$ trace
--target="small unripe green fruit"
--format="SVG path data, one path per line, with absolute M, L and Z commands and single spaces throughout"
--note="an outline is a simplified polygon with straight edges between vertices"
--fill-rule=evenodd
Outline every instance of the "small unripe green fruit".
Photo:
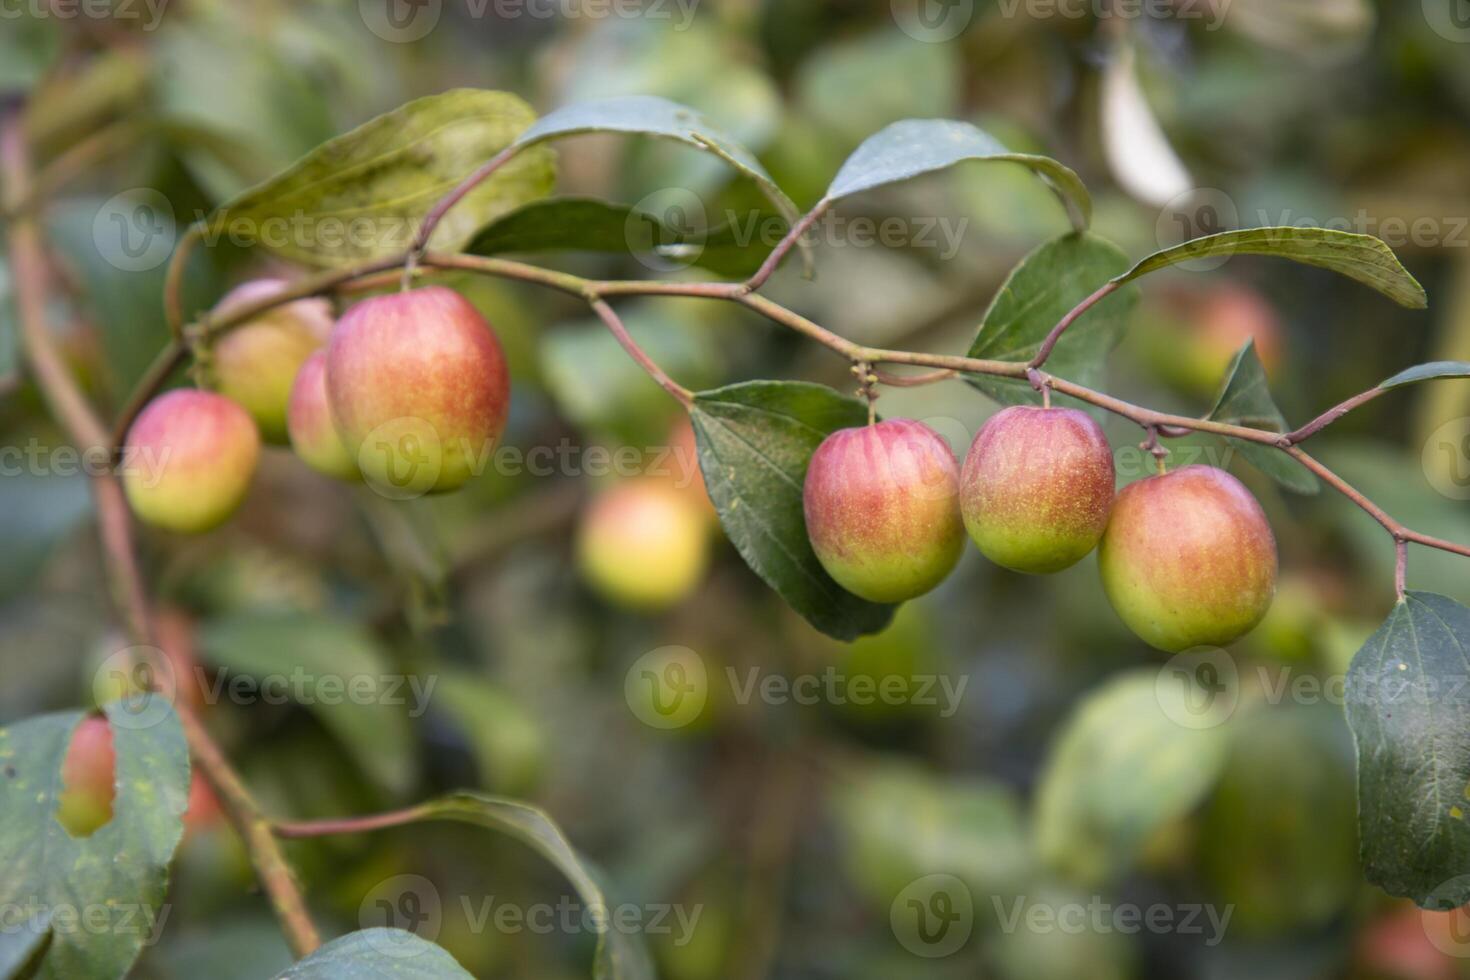
M 435 286 L 372 298 L 350 307 L 333 332 L 328 347 L 326 374 L 331 413 L 346 446 L 369 481 L 388 492 L 416 493 L 456 489 L 487 462 L 504 427 L 509 403 L 509 372 L 499 343 L 488 323 L 468 301 L 450 289 Z
M 288 428 L 291 444 L 298 457 L 314 469 L 327 475 L 346 480 L 359 479 L 361 475 L 355 459 L 345 446 L 331 414 L 326 382 L 326 351 L 316 351 L 302 364 L 291 390 L 288 408 Z
M 240 404 L 256 422 L 264 441 L 282 445 L 287 441 L 287 405 L 293 381 L 306 358 L 326 344 L 334 322 L 331 304 L 322 298 L 308 298 L 281 305 L 223 334 L 212 344 L 211 361 L 215 390 Z M 244 283 L 227 294 L 215 308 L 216 316 L 268 298 L 286 289 L 289 283 L 280 279 L 260 279 Z
M 72 836 L 88 836 L 111 819 L 114 794 L 115 756 L 112 733 L 107 719 L 90 714 L 75 728 L 61 767 L 61 775 L 64 788 L 58 796 L 57 819 Z
M 240 405 L 218 394 L 190 389 L 177 389 L 161 395 L 146 406 L 130 428 L 124 449 L 122 475 L 125 492 L 136 515 L 146 523 L 178 532 L 201 532 L 218 526 L 236 510 L 246 494 L 259 457 L 260 441 L 254 422 Z
M 584 515 L 577 536 L 577 560 L 582 573 L 591 586 L 608 599 L 637 610 L 655 610 L 672 606 L 688 596 L 697 585 L 708 563 L 709 539 L 704 516 L 685 494 L 656 479 L 640 479 L 618 484 L 596 496 Z
M 953 570 L 963 548 L 964 530 L 959 511 L 959 471 L 951 449 L 938 434 L 920 422 L 899 419 L 833 432 L 814 452 L 805 479 L 803 497 L 807 533 L 821 566 L 845 589 L 868 601 L 888 603 L 903 601 L 929 592 Z
M 1099 551 L 1099 567 L 1106 594 L 1121 618 L 1139 637 L 1158 649 L 1176 653 L 1200 645 L 1224 646 L 1254 628 L 1270 609 L 1278 572 L 1275 540 L 1260 504 L 1238 480 L 1217 468 L 1194 465 L 1133 483 L 1119 493 Z
M 1089 415 L 1075 409 L 1014 406 L 995 414 L 979 431 L 967 455 L 961 475 L 961 510 L 968 533 L 984 556 L 1007 569 L 1030 574 L 1055 573 L 1073 565 L 1093 550 L 1106 528 L 1114 497 L 1115 473 L 1111 449 L 1100 427 Z

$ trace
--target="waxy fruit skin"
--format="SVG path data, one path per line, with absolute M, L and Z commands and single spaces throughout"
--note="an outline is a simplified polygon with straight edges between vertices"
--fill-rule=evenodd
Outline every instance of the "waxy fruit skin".
M 146 406 L 128 431 L 121 467 L 124 489 L 131 507 L 142 522 L 170 530 L 191 533 L 209 530 L 224 522 L 238 507 L 247 492 L 259 457 L 260 439 L 254 422 L 241 406 L 219 394 L 191 389 L 176 389 L 161 395 Z
M 1202 645 L 1224 646 L 1253 629 L 1267 613 L 1274 595 L 1277 575 L 1276 542 L 1260 505 L 1241 483 L 1224 471 L 1209 466 L 1193 465 L 1131 484 L 1119 493 L 1099 551 L 1099 566 L 1106 595 L 1122 619 L 1140 638 L 1163 651 L 1178 652 Z
M 286 444 L 288 399 L 296 375 L 307 358 L 325 345 L 335 322 L 330 302 L 319 298 L 307 298 L 283 304 L 222 334 L 212 342 L 209 362 L 215 390 L 240 404 L 254 419 L 265 442 Z M 214 315 L 221 315 L 268 298 L 289 287 L 285 280 L 268 278 L 249 281 L 233 289 L 215 306 Z
M 393 491 L 438 492 L 458 488 L 491 458 L 508 416 L 510 385 L 507 365 L 499 343 L 488 323 L 466 299 L 448 288 L 433 286 L 368 299 L 348 309 L 331 335 L 326 362 L 327 387 L 333 419 L 348 450 L 369 482 Z
M 318 351 L 310 356 L 301 367 L 291 391 L 288 409 L 288 428 L 291 445 L 298 457 L 318 472 L 344 480 L 359 480 L 361 475 L 355 458 L 347 449 L 332 417 L 326 385 L 326 352 Z
M 1100 427 L 1089 415 L 1074 409 L 1015 406 L 995 414 L 979 431 L 967 455 L 961 475 L 961 511 L 969 534 L 985 557 L 1010 570 L 1033 574 L 1053 573 L 1074 565 L 1094 549 L 1104 533 L 1114 499 L 1115 471 L 1110 447 Z
M 803 496 L 807 533 L 821 565 L 843 588 L 868 601 L 887 603 L 903 601 L 929 592 L 952 571 L 963 549 L 964 529 L 959 510 L 959 469 L 949 445 L 931 429 L 919 422 L 899 419 L 834 432 L 825 439 L 812 456 L 805 479 Z

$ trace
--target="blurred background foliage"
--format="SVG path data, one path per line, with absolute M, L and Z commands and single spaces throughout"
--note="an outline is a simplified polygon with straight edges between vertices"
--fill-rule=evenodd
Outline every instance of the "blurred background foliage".
M 148 576 L 180 623 L 170 653 L 216 677 L 290 671 L 408 675 L 437 683 L 422 714 L 400 706 L 207 703 L 206 715 L 273 813 L 304 819 L 386 809 L 461 786 L 519 795 L 545 807 L 607 874 L 618 900 L 701 909 L 691 942 L 649 936 L 662 975 L 680 980 L 757 977 L 1239 977 L 1456 977 L 1460 962 L 1432 944 L 1433 921 L 1363 885 L 1355 857 L 1352 749 L 1339 705 L 1289 684 L 1335 677 L 1391 604 L 1392 545 L 1370 519 L 1334 495 L 1289 497 L 1243 462 L 1234 468 L 1265 504 L 1282 546 L 1282 590 L 1268 621 L 1233 650 L 1240 701 L 1224 724 L 1196 731 L 1166 719 L 1154 689 L 1163 662 L 1118 623 L 1087 564 L 1045 580 L 1005 574 L 971 553 L 940 590 L 907 606 L 887 633 L 845 647 L 815 634 L 753 577 L 701 512 L 712 558 L 668 609 L 625 608 L 577 571 L 588 501 L 609 487 L 588 448 L 682 446 L 675 406 L 570 299 L 516 283 L 458 282 L 497 328 L 516 378 L 507 448 L 564 447 L 548 474 L 495 465 L 460 495 L 396 503 L 314 477 L 285 450 L 268 451 L 243 515 L 204 539 L 144 538 Z M 649 92 L 692 105 L 753 150 L 802 209 L 814 203 L 847 153 L 879 127 L 907 116 L 971 119 L 1015 149 L 1051 154 L 1081 172 L 1097 198 L 1097 230 L 1135 256 L 1220 227 L 1335 222 L 1386 238 L 1431 294 L 1429 312 L 1405 311 L 1330 273 L 1250 258 L 1152 278 L 1107 383 L 1110 392 L 1164 410 L 1205 413 L 1233 349 L 1254 335 L 1284 412 L 1296 424 L 1412 362 L 1470 355 L 1470 43 L 1444 35 L 1417 1 L 1177 0 L 1170 16 L 1128 20 L 1055 14 L 1056 4 L 975 0 L 965 30 L 945 41 L 904 31 L 906 6 L 833 0 L 714 0 L 653 4 L 644 16 L 528 15 L 529 7 L 446 2 L 437 28 L 409 44 L 383 39 L 354 2 L 173 0 L 157 22 L 21 16 L 0 23 L 0 86 L 31 88 L 30 134 L 45 165 L 102 140 L 110 151 L 44 211 L 59 269 L 53 325 L 93 397 L 114 412 L 167 336 L 161 304 L 163 268 L 121 269 L 95 230 L 105 201 L 144 188 L 165 196 L 180 227 L 329 137 L 414 97 L 458 86 L 510 89 L 542 111 L 582 98 Z M 856 341 L 962 353 L 1006 271 L 1067 222 L 1045 189 L 1018 168 L 963 167 L 844 202 L 841 216 L 946 221 L 959 240 L 888 248 L 823 234 L 813 282 L 790 263 L 768 286 L 772 296 Z M 83 479 L 21 464 L 0 478 L 0 721 L 91 701 L 93 671 L 116 648 Z M 476 930 L 461 901 L 555 902 L 567 885 L 525 849 L 468 828 L 430 826 L 291 846 L 327 931 L 355 929 L 363 901 L 396 875 L 424 875 L 443 900 L 437 939 L 477 976 L 586 976 L 592 937 Z M 1432 534 L 1470 541 L 1470 385 L 1416 386 L 1372 403 L 1321 437 L 1320 455 L 1399 519 Z M 287 956 L 231 834 L 216 824 L 191 833 L 177 872 L 167 933 L 137 967 L 140 977 L 265 977 Z M 740 309 L 682 299 L 621 304 L 634 333 L 674 376 L 693 388 L 757 377 L 805 378 L 848 388 L 847 364 Z M 667 187 L 697 194 L 710 227 L 763 206 L 755 191 L 710 156 L 653 141 L 587 136 L 559 144 L 559 191 L 657 206 Z M 1006 929 L 1000 908 L 1031 901 L 1234 906 L 1223 942 L 1204 935 Z M 741 694 L 731 678 L 823 674 L 967 682 L 955 706 L 766 703 Z M 974 934 L 956 955 L 923 960 L 901 946 L 889 910 L 911 881 L 938 872 L 961 878 L 974 898 Z M 657 729 L 626 675 L 642 655 L 669 646 L 691 649 L 707 675 L 709 703 L 690 725 Z M 0 263 L 0 443 L 55 448 L 62 438 L 16 363 L 5 267 Z M 959 383 L 884 392 L 882 412 L 925 419 L 962 451 L 994 405 Z M 268 256 L 222 244 L 190 265 L 189 306 L 206 308 L 236 281 L 279 269 Z M 1409 584 L 1470 602 L 1470 575 L 1462 559 L 1416 550 Z M 608 278 L 652 275 L 634 259 L 561 254 L 537 259 Z M 1121 483 L 1147 474 L 1137 430 L 1113 420 Z M 1175 459 L 1233 463 L 1222 444 L 1179 441 Z M 636 539 L 619 545 L 634 575 L 663 567 Z M 1203 188 L 1215 208 L 1173 213 L 1178 188 Z

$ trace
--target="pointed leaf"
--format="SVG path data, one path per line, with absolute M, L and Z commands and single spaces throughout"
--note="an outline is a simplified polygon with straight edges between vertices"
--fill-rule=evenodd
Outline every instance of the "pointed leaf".
M 968 353 L 970 357 L 1025 363 L 1036 354 L 1047 335 L 1068 312 L 1127 267 L 1127 258 L 1114 245 L 1090 233 L 1072 233 L 1042 244 L 1015 268 L 986 313 L 977 336 Z M 1138 297 L 1136 288 L 1125 288 L 1097 304 L 1080 317 L 1060 339 L 1047 363 L 1047 370 L 1080 384 L 1095 388 L 1102 380 L 1107 355 L 1118 343 Z M 1033 403 L 1040 398 L 1027 382 L 984 376 L 967 376 L 966 381 L 1004 404 Z
M 697 440 L 701 470 L 725 532 L 750 567 L 818 630 L 845 641 L 880 630 L 891 618 L 894 607 L 867 602 L 846 591 L 829 576 L 813 552 L 806 532 L 802 496 L 807 466 L 814 451 L 831 431 L 867 424 L 867 408 L 862 403 L 816 384 L 760 381 L 733 385 L 697 394 L 690 413 Z
M 127 974 L 146 943 L 156 940 L 168 881 L 168 868 L 180 839 L 189 786 L 189 759 L 182 731 L 169 703 L 155 695 L 111 702 L 105 708 L 112 730 L 116 770 L 112 818 L 88 837 L 73 838 L 56 818 L 61 767 L 74 730 L 85 714 L 77 711 L 37 716 L 0 730 L 0 885 L 0 905 L 22 921 L 48 912 L 59 923 L 65 916 L 71 928 L 56 927 L 37 974 L 41 978 L 89 977 L 120 978 Z
M 1011 152 L 994 137 L 968 122 L 912 119 L 893 123 L 864 141 L 844 163 L 824 195 L 831 202 L 873 188 L 905 180 L 969 160 L 1017 163 L 1032 170 L 1055 190 L 1078 230 L 1085 230 L 1091 219 L 1091 198 L 1077 173 L 1055 160 L 1044 156 Z
M 444 949 L 407 931 L 398 929 L 374 928 L 351 933 L 325 944 L 278 976 L 275 980 L 472 980 L 472 976 Z
M 1216 404 L 1207 417 L 1213 420 L 1279 433 L 1289 431 L 1286 422 L 1271 396 L 1265 371 L 1251 339 L 1238 351 L 1227 370 Z M 1320 493 L 1320 483 L 1316 476 L 1294 459 L 1277 449 L 1247 440 L 1227 438 L 1226 442 L 1264 473 L 1294 493 L 1311 494 Z
M 496 91 L 457 89 L 408 103 L 318 147 L 282 173 L 224 204 L 208 221 L 210 233 L 242 238 L 289 259 L 318 266 L 341 266 L 394 255 L 408 248 L 424 215 L 466 176 L 513 142 L 536 119 L 533 110 L 516 95 Z M 429 245 L 442 249 L 458 249 L 487 221 L 551 192 L 555 166 L 549 150 L 518 154 L 452 209 L 437 228 Z
M 1119 282 L 1130 282 L 1156 270 L 1194 259 L 1238 255 L 1274 256 L 1336 272 L 1369 286 L 1408 308 L 1427 307 L 1427 298 L 1422 286 L 1404 268 L 1388 245 L 1376 237 L 1322 228 L 1285 226 L 1236 230 L 1192 240 L 1148 256 L 1119 278 Z
M 1379 388 L 1388 389 L 1422 381 L 1446 378 L 1461 378 L 1470 377 L 1470 362 L 1460 361 L 1437 361 L 1417 365 L 1400 372 L 1380 383 Z
M 1348 673 L 1346 711 L 1358 752 L 1360 850 L 1368 880 L 1395 896 L 1410 898 L 1423 908 L 1449 910 L 1470 901 L 1470 730 L 1470 683 L 1470 611 L 1446 596 L 1410 591 L 1354 658 Z

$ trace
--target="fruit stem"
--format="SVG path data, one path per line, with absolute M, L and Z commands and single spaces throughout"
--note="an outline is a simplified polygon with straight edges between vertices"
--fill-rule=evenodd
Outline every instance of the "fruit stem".
M 180 240 L 172 255 L 167 269 L 164 287 L 164 303 L 166 320 L 172 337 L 176 340 L 183 339 L 184 319 L 182 293 L 188 261 L 195 247 L 203 239 L 204 225 L 197 221 L 190 226 Z

